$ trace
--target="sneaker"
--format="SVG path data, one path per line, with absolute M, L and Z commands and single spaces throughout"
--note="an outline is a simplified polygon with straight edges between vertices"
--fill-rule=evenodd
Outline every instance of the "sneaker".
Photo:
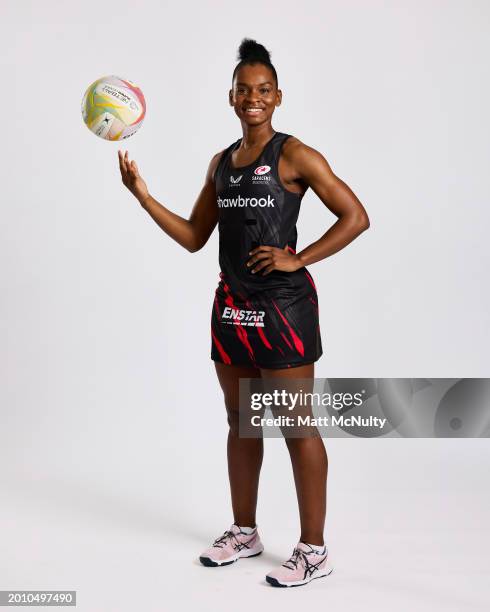
M 206 566 L 211 567 L 227 565 L 237 561 L 241 558 L 248 557 L 253 557 L 261 554 L 264 549 L 262 544 L 256 526 L 251 534 L 247 534 L 241 531 L 237 525 L 233 524 L 228 531 L 225 531 L 222 536 L 216 539 L 211 547 L 206 550 L 201 554 L 200 559 L 201 563 Z
M 329 575 L 333 571 L 333 567 L 327 562 L 328 552 L 326 545 L 323 552 L 319 554 L 307 544 L 299 542 L 294 550 L 290 559 L 277 569 L 269 573 L 266 577 L 266 581 L 273 586 L 279 587 L 298 586 L 309 583 L 311 580 Z

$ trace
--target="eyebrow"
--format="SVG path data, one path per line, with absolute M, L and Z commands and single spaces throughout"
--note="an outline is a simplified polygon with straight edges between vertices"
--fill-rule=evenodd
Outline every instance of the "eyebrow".
M 268 84 L 272 85 L 272 82 L 270 81 L 265 81 L 267 82 L 263 82 L 258 85 L 259 86 Z M 244 86 L 248 86 L 248 84 L 246 83 L 241 82 L 237 82 L 237 86 L 241 85 Z

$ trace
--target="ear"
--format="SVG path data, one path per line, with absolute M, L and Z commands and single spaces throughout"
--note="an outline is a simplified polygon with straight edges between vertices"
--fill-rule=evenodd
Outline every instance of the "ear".
M 276 106 L 280 106 L 280 105 L 282 101 L 282 90 L 278 89 L 277 92 L 277 97 Z
M 229 105 L 232 106 L 233 106 L 233 92 L 230 88 L 229 93 Z

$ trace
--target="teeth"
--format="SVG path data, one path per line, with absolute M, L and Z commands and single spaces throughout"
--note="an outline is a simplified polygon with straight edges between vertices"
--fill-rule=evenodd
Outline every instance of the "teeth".
M 244 112 L 251 112 L 253 113 L 258 112 L 259 112 L 263 109 L 257 108 L 249 108 L 244 110 L 246 111 Z

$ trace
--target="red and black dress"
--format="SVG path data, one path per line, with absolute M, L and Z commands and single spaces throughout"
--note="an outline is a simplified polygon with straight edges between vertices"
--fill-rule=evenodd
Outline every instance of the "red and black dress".
M 248 165 L 236 168 L 232 166 L 232 153 L 240 144 L 241 138 L 224 150 L 214 176 L 218 209 L 220 281 L 215 293 L 211 321 L 212 344 L 211 359 L 228 364 L 268 368 L 287 368 L 315 362 L 322 354 L 317 293 L 313 279 L 305 266 L 293 272 L 273 271 L 262 277 L 262 270 L 254 274 L 246 265 L 251 250 L 258 245 L 267 245 L 282 248 L 287 244 L 291 252 L 295 253 L 297 237 L 296 221 L 299 213 L 302 196 L 286 189 L 279 178 L 278 163 L 283 143 L 290 135 L 277 131 L 255 161 Z

